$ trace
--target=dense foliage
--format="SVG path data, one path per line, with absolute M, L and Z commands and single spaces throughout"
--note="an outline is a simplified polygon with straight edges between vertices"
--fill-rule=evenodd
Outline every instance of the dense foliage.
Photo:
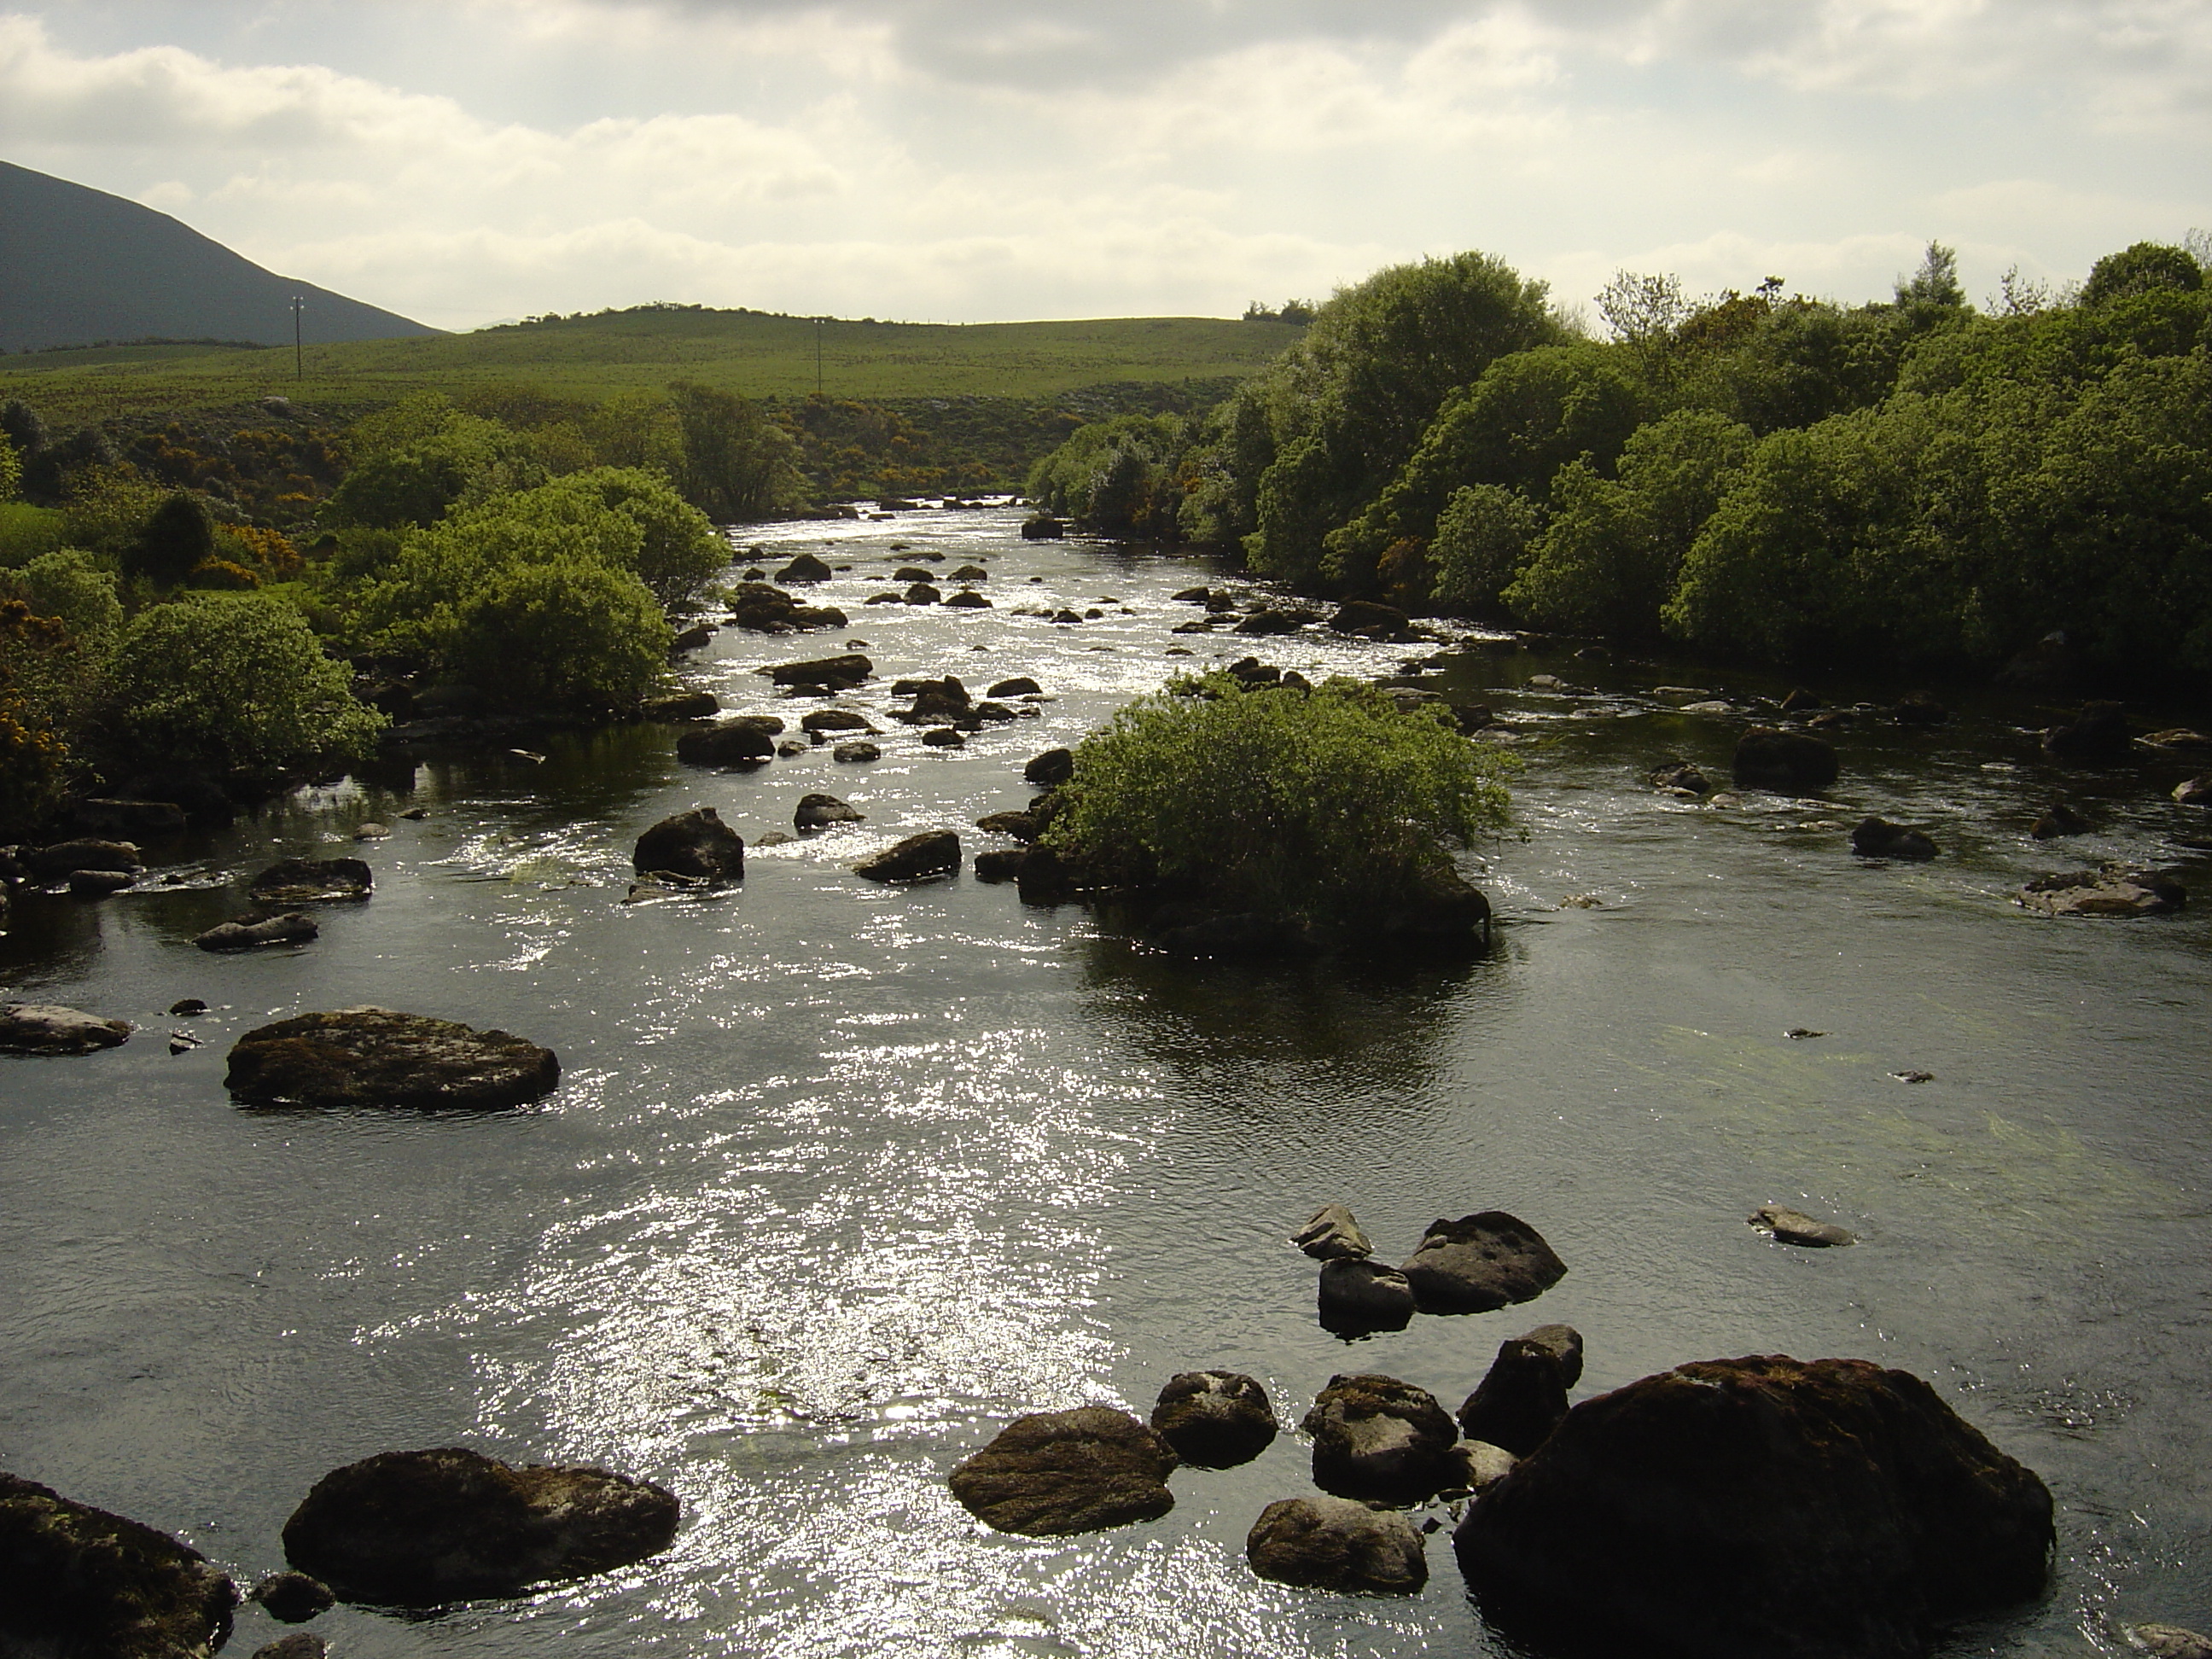
M 1464 843 L 1507 825 L 1506 759 L 1492 747 L 1464 738 L 1446 717 L 1427 710 L 1402 711 L 1384 692 L 1350 680 L 1243 690 L 1227 675 L 1179 682 L 1129 705 L 1081 744 L 1046 842 L 1128 883 L 1191 883 L 1236 906 L 1321 922 L 1356 921 L 1379 908 L 1403 904 Z

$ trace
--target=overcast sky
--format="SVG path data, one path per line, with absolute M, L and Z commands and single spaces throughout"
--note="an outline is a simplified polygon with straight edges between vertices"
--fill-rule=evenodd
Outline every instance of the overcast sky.
M 17 5 L 0 0 L 0 157 L 155 205 L 261 263 L 445 327 L 656 300 L 941 321 L 1239 312 L 1249 298 L 1320 297 L 1387 263 L 1475 246 L 1502 256 L 1578 306 L 1617 268 L 1675 271 L 1698 290 L 1784 277 L 1794 289 L 1851 300 L 1882 297 L 1931 236 L 1957 246 L 1970 294 L 1987 295 L 2007 264 L 2062 281 L 2118 246 L 2212 225 L 2212 0 L 1566 0 L 1525 5 L 1416 0 L 201 0 Z

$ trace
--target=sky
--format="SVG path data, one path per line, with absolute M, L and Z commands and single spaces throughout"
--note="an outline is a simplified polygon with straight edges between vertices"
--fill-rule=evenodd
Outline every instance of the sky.
M 0 0 L 0 157 L 155 206 L 264 264 L 446 328 L 657 301 L 922 321 L 1239 313 L 1251 300 L 1319 299 L 1388 264 L 1478 247 L 1548 282 L 1563 307 L 1583 307 L 1615 270 L 1676 273 L 1694 293 L 1783 277 L 1792 289 L 1854 301 L 1887 297 L 1931 238 L 1956 247 L 1970 298 L 1990 295 L 2008 266 L 2055 284 L 2119 247 L 2212 226 L 2212 0 L 368 0 L 19 4 Z

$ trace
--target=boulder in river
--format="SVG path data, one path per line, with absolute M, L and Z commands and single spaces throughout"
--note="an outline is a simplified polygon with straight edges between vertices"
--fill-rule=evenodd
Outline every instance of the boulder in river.
M 2086 834 L 2093 828 L 2089 820 L 2072 806 L 2062 797 L 2054 797 L 2048 808 L 2035 819 L 2029 832 L 2033 839 L 2042 840 Z
M 799 723 L 802 729 L 810 733 L 820 733 L 836 731 L 861 732 L 875 733 L 878 731 L 866 716 L 855 711 L 835 708 L 815 710 L 803 716 Z
M 1290 1240 L 1309 1256 L 1325 1261 L 1344 1258 L 1366 1257 L 1371 1254 L 1372 1246 L 1349 1208 L 1338 1203 L 1322 1206 Z
M 70 893 L 81 897 L 103 897 L 130 888 L 137 883 L 137 872 L 131 871 L 99 869 L 74 871 L 69 873 L 67 885 Z
M 491 1109 L 520 1105 L 550 1092 L 559 1081 L 559 1064 L 553 1052 L 512 1034 L 370 1006 L 302 1015 L 248 1030 L 230 1050 L 226 1085 L 234 1097 L 252 1105 Z
M 777 685 L 823 685 L 843 690 L 862 684 L 874 673 L 872 660 L 863 654 L 849 653 L 828 658 L 800 660 L 775 665 L 761 672 Z
M 1319 1276 L 1317 1292 L 1319 1323 L 1338 1335 L 1352 1336 L 1405 1328 L 1418 1309 L 1414 1292 L 1405 1274 L 1398 1269 L 1368 1257 L 1343 1256 L 1325 1262 Z
M 1806 732 L 1788 732 L 1765 727 L 1754 727 L 1746 731 L 1738 740 L 1732 760 L 1733 778 L 1738 787 L 1755 787 L 1786 793 L 1802 793 L 1823 789 L 1834 783 L 1840 774 L 1835 748 L 1826 740 Z
M 1401 1266 L 1422 1312 L 1432 1314 L 1479 1313 L 1534 1299 L 1555 1285 L 1568 1269 L 1541 1237 L 1531 1225 L 1504 1212 L 1484 1212 L 1452 1220 L 1440 1218 L 1431 1224 L 1416 1250 Z
M 1470 1509 L 1455 1539 L 1459 1561 L 1487 1617 L 1548 1650 L 1635 1654 L 1656 1659 L 1711 1659 L 1716 1655 L 1789 1654 L 1795 1659 L 1918 1659 L 1936 1628 L 2033 1597 L 2045 1584 L 2054 1539 L 2051 1498 L 2039 1480 L 1960 1419 L 1919 1376 L 1859 1361 L 1765 1357 L 1692 1363 L 1577 1405 L 1544 1444 Z
M 987 815 L 976 821 L 976 827 L 990 833 L 1004 835 L 1024 843 L 1034 842 L 1042 830 L 1042 826 L 1032 811 L 1005 811 Z
M 2131 748 L 2132 737 L 2121 705 L 2113 702 L 2090 702 L 2075 719 L 2046 730 L 2041 745 L 2053 758 L 2087 763 L 2125 758 Z
M 1769 1204 L 1761 1206 L 1747 1218 L 1748 1224 L 1782 1243 L 1812 1248 L 1846 1247 L 1856 1243 L 1856 1235 L 1838 1224 L 1821 1221 L 1782 1205 Z
M 980 881 L 994 884 L 1018 881 L 1024 866 L 1031 854 L 1028 848 L 989 848 L 975 855 L 972 864 L 974 873 Z
M 1665 763 L 1648 774 L 1648 782 L 1656 788 L 1676 791 L 1691 795 L 1701 796 L 1711 793 L 1712 786 L 1705 774 L 1693 763 L 1676 760 Z
M 1505 1449 L 1486 1442 L 1464 1439 L 1456 1443 L 1449 1455 L 1454 1468 L 1449 1484 L 1443 1490 L 1447 1495 L 1459 1491 L 1479 1495 L 1510 1474 L 1519 1460 Z
M 823 793 L 811 793 L 801 797 L 794 813 L 794 829 L 804 830 L 823 828 L 834 824 L 864 821 L 866 816 L 839 798 Z
M 1549 1323 L 1534 1328 L 1523 1334 L 1520 1340 L 1540 1344 L 1550 1349 L 1559 1362 L 1563 1383 L 1571 1389 L 1579 1382 L 1583 1370 L 1583 1341 L 1578 1331 L 1565 1323 Z
M 1020 527 L 1020 535 L 1024 540 L 1062 539 L 1065 532 L 1062 522 L 1052 515 L 1040 512 L 1024 520 Z
M 2212 772 L 2193 777 L 2176 786 L 2172 792 L 2172 798 L 2179 804 L 2200 806 L 2212 806 Z
M 33 878 L 43 882 L 63 878 L 79 870 L 96 870 L 134 872 L 143 868 L 143 861 L 136 843 L 96 839 L 77 839 L 22 851 L 20 858 Z
M 1279 1428 L 1263 1385 L 1246 1374 L 1218 1370 L 1176 1373 L 1162 1389 L 1151 1416 L 1151 1425 L 1186 1463 L 1206 1468 L 1228 1468 L 1250 1462 L 1272 1443 Z
M 854 872 L 872 880 L 888 883 L 914 881 L 957 872 L 963 859 L 957 833 L 949 830 L 937 830 L 908 836 L 853 866 Z
M 960 591 L 944 599 L 942 604 L 950 608 L 974 610 L 993 608 L 993 602 L 971 588 Z
M 2136 741 L 2145 747 L 2162 751 L 2212 751 L 2212 736 L 2190 728 L 2175 727 L 2163 729 L 2146 734 Z
M 864 763 L 880 760 L 882 752 L 880 747 L 874 743 L 865 739 L 855 739 L 839 743 L 833 746 L 831 752 L 833 761 L 843 763 Z
M 1042 689 L 1035 678 L 1025 676 L 1018 676 L 1000 680 L 991 684 L 987 690 L 986 696 L 994 698 L 1003 698 L 1026 696 L 1042 696 Z
M 1041 788 L 1054 788 L 1068 781 L 1073 775 L 1073 751 L 1064 747 L 1044 751 L 1032 757 L 1024 767 L 1024 781 Z
M 2124 918 L 2167 914 L 2184 908 L 2187 890 L 2167 873 L 2109 863 L 2097 871 L 2063 872 L 2036 878 L 2023 885 L 2014 901 L 2023 908 L 2054 916 Z
M 295 1571 L 286 1571 L 269 1575 L 256 1584 L 246 1598 L 260 1605 L 271 1617 L 284 1624 L 303 1623 L 320 1615 L 335 1605 L 336 1598 L 328 1586 L 311 1576 Z
M 455 1601 L 515 1595 L 533 1584 L 604 1572 L 650 1558 L 673 1542 L 680 1512 L 677 1498 L 659 1486 L 592 1468 L 507 1464 L 464 1448 L 381 1453 L 336 1470 L 319 1480 L 283 1528 L 285 1555 L 294 1567 L 323 1582 L 343 1601 L 422 1607 Z
M 319 936 L 319 926 L 312 917 L 301 912 L 290 912 L 268 918 L 241 918 L 222 923 L 196 937 L 192 942 L 201 950 L 219 953 L 246 951 L 269 945 L 299 944 L 312 941 Z
M 132 1028 L 125 1021 L 106 1018 L 63 1006 L 0 1002 L 0 1053 L 41 1055 L 81 1055 L 118 1046 L 126 1041 Z
M 1924 690 L 1910 693 L 1890 709 L 1891 719 L 1900 724 L 1926 726 L 1946 724 L 1951 718 L 1951 711 Z
M 238 1593 L 231 1579 L 190 1547 L 147 1525 L 63 1497 L 46 1486 L 0 1472 L 0 1654 L 33 1659 L 201 1659 L 220 1648 L 229 1636 Z
M 2137 1650 L 2152 1656 L 2152 1659 L 2212 1659 L 2212 1638 L 2184 1627 L 2159 1624 L 2138 1624 L 2123 1626 L 2123 1632 L 2130 1645 Z
M 1926 833 L 1870 815 L 1853 829 L 1850 837 L 1852 853 L 1862 858 L 1925 861 L 1937 857 L 1940 848 Z
M 374 887 L 374 877 L 369 866 L 358 858 L 314 859 L 286 859 L 258 874 L 248 885 L 249 896 L 261 902 L 287 903 L 320 901 L 350 901 L 368 898 Z
M 700 807 L 669 817 L 651 826 L 640 836 L 634 849 L 634 869 L 640 876 L 664 872 L 708 882 L 723 883 L 739 881 L 744 874 L 744 839 L 720 820 L 715 808 Z
M 264 1645 L 254 1651 L 250 1659 L 327 1659 L 328 1645 L 320 1636 L 309 1632 L 294 1632 Z
M 1154 1431 L 1127 1413 L 1096 1406 L 1018 1417 L 981 1449 L 952 1470 L 948 1481 L 953 1495 L 967 1510 L 996 1530 L 1034 1536 L 1058 1536 L 1095 1531 L 1162 1517 L 1173 1509 L 1174 1498 L 1164 1482 L 1179 1462 L 1175 1452 Z
M 835 574 L 827 563 L 811 552 L 801 552 L 775 573 L 774 580 L 781 584 L 817 584 L 830 581 Z
M 702 690 L 692 690 L 648 698 L 641 704 L 640 713 L 646 720 L 661 723 L 677 723 L 713 718 L 720 709 L 720 699 L 713 693 Z
M 1299 1426 L 1312 1438 L 1314 1484 L 1334 1496 L 1396 1504 L 1418 1503 L 1443 1488 L 1453 1472 L 1448 1454 L 1460 1437 L 1452 1419 L 1429 1392 L 1391 1376 L 1366 1374 L 1333 1376 Z
M 1343 604 L 1328 621 L 1328 628 L 1340 635 L 1354 635 L 1388 639 L 1407 632 L 1410 627 L 1410 617 L 1405 611 L 1374 601 L 1353 600 Z
M 1500 1447 L 1516 1457 L 1526 1457 L 1549 1436 L 1568 1413 L 1567 1385 L 1559 1352 L 1547 1344 L 1522 1338 L 1502 1343 L 1488 1372 L 1460 1407 L 1457 1419 L 1464 1437 Z
M 775 753 L 775 735 L 751 721 L 741 720 L 687 730 L 678 735 L 675 749 L 678 759 L 689 764 L 718 767 L 750 766 L 763 763 Z
M 1423 1535 L 1405 1516 L 1347 1499 L 1324 1496 L 1287 1498 L 1269 1504 L 1250 1529 L 1246 1544 L 1247 1559 L 1255 1576 L 1269 1581 L 1335 1593 L 1377 1595 L 1411 1595 L 1425 1588 L 1428 1575 Z

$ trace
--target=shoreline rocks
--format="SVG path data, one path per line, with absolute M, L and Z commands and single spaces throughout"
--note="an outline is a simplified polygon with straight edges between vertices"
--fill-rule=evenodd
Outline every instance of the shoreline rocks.
M 506 1109 L 538 1099 L 557 1086 L 561 1069 L 553 1052 L 508 1033 L 370 1006 L 307 1014 L 253 1029 L 240 1037 L 229 1052 L 226 1085 L 235 1097 L 249 1104 L 269 1106 L 380 1107 L 474 1110 Z

